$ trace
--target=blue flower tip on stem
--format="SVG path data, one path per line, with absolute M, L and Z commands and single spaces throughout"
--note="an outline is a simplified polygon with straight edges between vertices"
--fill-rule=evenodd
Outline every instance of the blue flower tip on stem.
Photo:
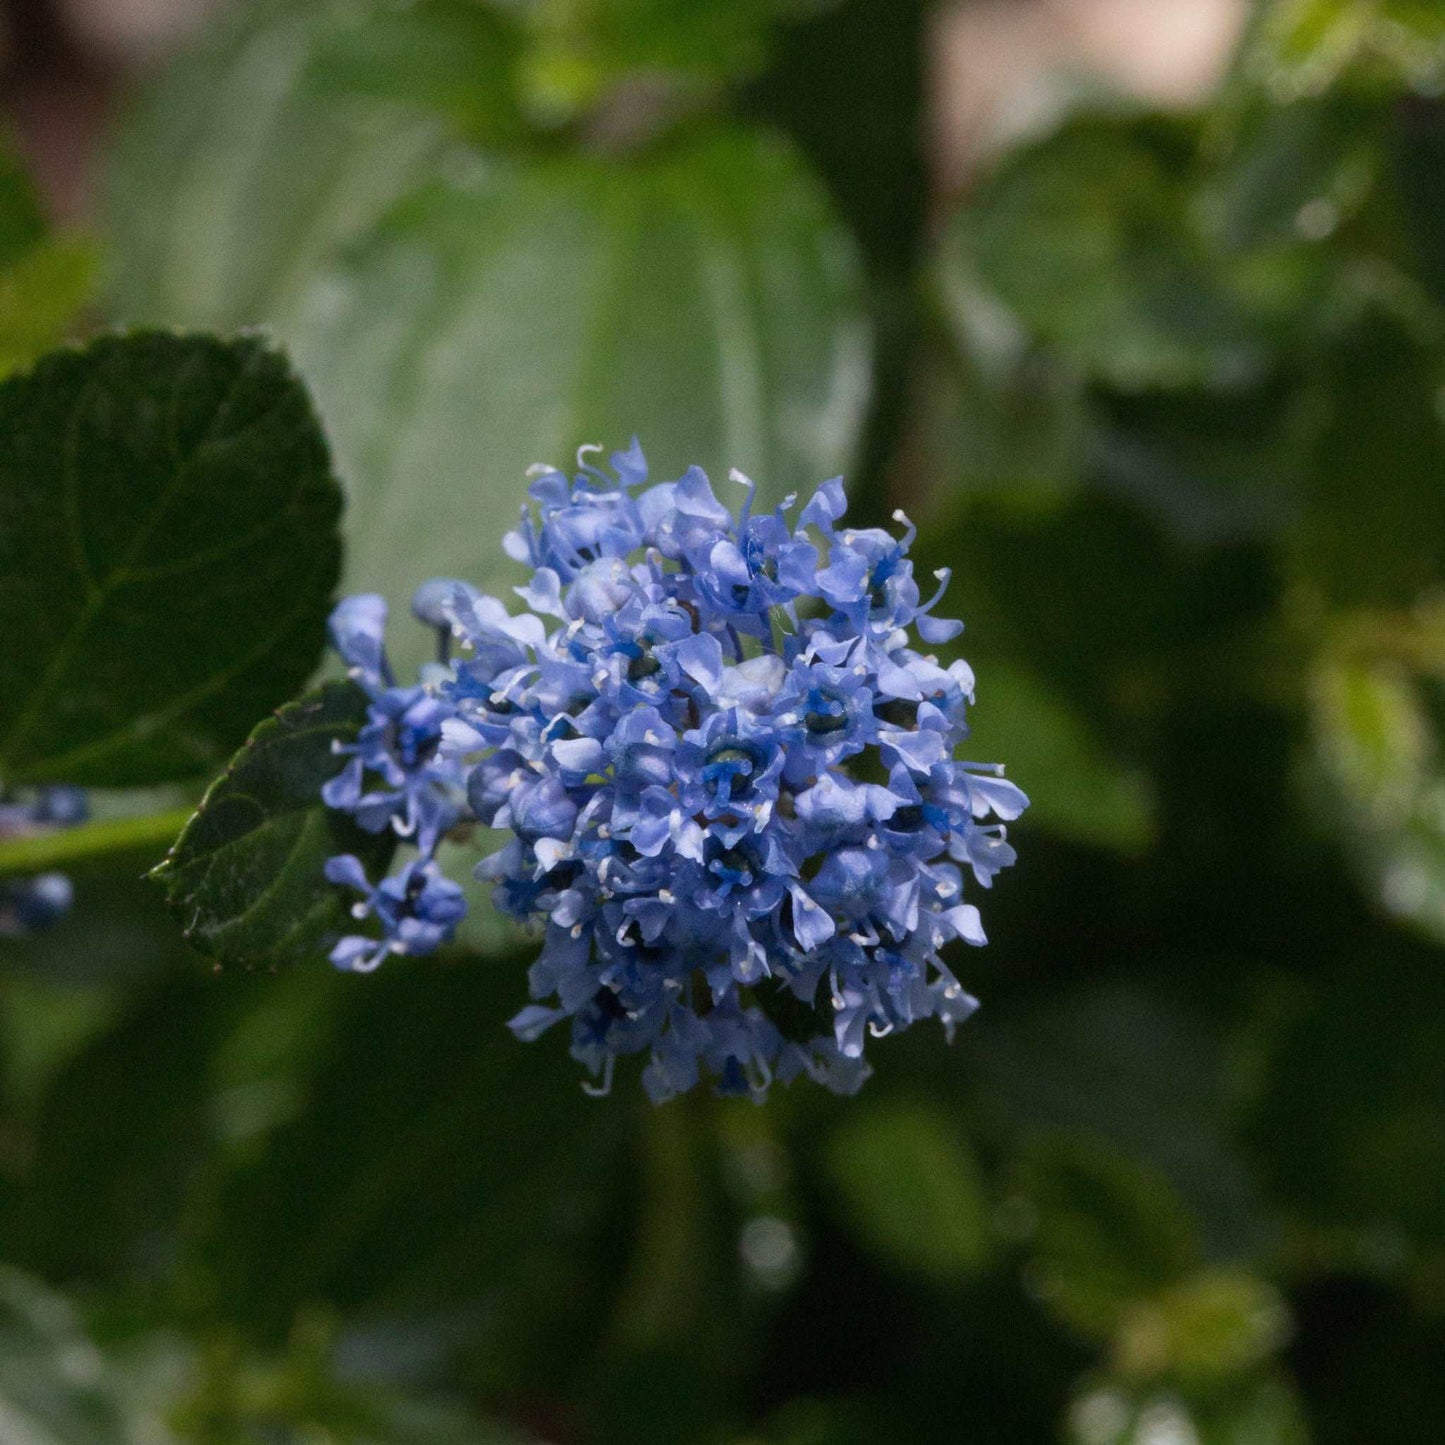
M 33 878 L 0 878 L 0 937 L 16 937 L 42 932 L 61 922 L 72 908 L 75 889 L 66 875 L 49 871 Z M 83 789 L 67 785 L 51 785 L 28 790 L 24 796 L 0 796 L 0 840 L 46 834 L 76 826 L 89 817 L 89 799 Z

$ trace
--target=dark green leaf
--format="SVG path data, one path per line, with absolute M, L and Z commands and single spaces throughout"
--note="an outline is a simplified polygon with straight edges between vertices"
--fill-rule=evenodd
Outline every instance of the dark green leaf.
M 1089 475 L 1097 486 L 1132 502 L 1183 541 L 1197 546 L 1245 537 L 1278 535 L 1295 517 L 1321 427 L 1321 406 L 1313 388 L 1294 378 L 1224 396 L 1200 390 L 1096 396 Z
M 156 975 L 193 965 L 194 961 L 158 891 L 145 880 L 144 873 L 164 851 L 164 843 L 124 858 L 104 860 L 107 866 L 69 865 L 66 870 L 75 885 L 75 902 L 60 928 L 6 942 L 6 966 L 22 975 L 63 987 L 90 988 L 120 985 L 133 988 Z
M 185 1190 L 210 1141 L 212 1125 L 208 1080 L 214 1055 L 238 995 L 220 981 L 194 971 L 176 973 L 126 1002 L 121 1018 L 63 1063 L 47 1090 L 31 1137 L 23 1188 L 0 1216 L 7 1258 L 56 1277 L 96 1277 L 160 1267 L 153 1252 L 156 1243 L 173 1238 Z
M 967 1277 L 985 1264 L 991 1243 L 985 1200 L 972 1154 L 947 1115 L 924 1103 L 900 1101 L 854 1107 L 828 1141 L 826 1159 L 835 1188 L 863 1241 L 891 1263 L 927 1278 L 944 1281 Z
M 1197 1247 L 1191 1218 L 1165 1178 L 1094 1137 L 1062 1134 L 1037 1138 L 1022 1159 L 1017 1189 L 1033 1216 L 1032 1267 L 1044 1302 L 1062 1319 L 1085 1334 L 1109 1335 L 1130 1306 L 1179 1281 L 1197 1263 Z
M 213 1196 L 197 1255 L 214 1274 L 217 1304 L 225 1317 L 277 1335 L 285 1332 L 296 1310 L 317 1299 L 364 1312 L 459 1311 L 453 1320 L 490 1342 L 475 1366 L 500 1386 L 514 1387 L 522 1369 L 558 1376 L 576 1367 L 576 1352 L 594 1349 L 607 1290 L 614 1288 L 631 1222 L 611 1231 L 584 1272 L 580 1248 L 616 1216 L 616 1189 L 638 1166 L 629 1139 L 638 1118 L 635 1099 L 592 1100 L 583 1094 L 562 1038 L 524 1046 L 505 1029 L 505 1020 L 525 1001 L 527 956 L 446 966 L 430 961 L 385 968 L 365 979 L 324 971 L 334 1011 L 322 1056 L 300 1085 L 290 1120 L 232 1159 Z
M 46 233 L 46 224 L 36 195 L 26 170 L 12 151 L 4 136 L 0 136 L 0 268 L 8 267 L 42 241 Z
M 333 743 L 353 741 L 366 716 L 366 696 L 350 684 L 326 684 L 259 725 L 224 775 L 213 785 L 156 876 L 194 946 L 226 963 L 254 967 L 318 958 L 327 940 L 347 927 L 349 895 L 325 881 L 322 868 L 329 857 L 342 853 L 357 854 L 377 877 L 385 870 L 396 841 L 391 833 L 369 834 L 321 802 L 320 789 L 339 769 Z
M 1381 108 L 1338 96 L 1298 101 L 1286 106 L 1269 104 L 1263 97 L 1252 96 L 1232 120 L 1211 172 L 1197 194 L 1209 231 L 1230 251 L 1269 246 L 1275 255 L 1308 253 L 1307 242 L 1324 242 L 1356 213 L 1370 194 L 1382 165 L 1381 140 L 1387 118 Z
M 1029 793 L 1031 802 L 1022 827 L 1035 826 L 1081 842 L 1138 852 L 1148 844 L 1154 831 L 1154 800 L 1148 775 L 1117 762 L 1091 735 L 1087 725 L 1066 701 L 1027 669 L 991 661 L 979 685 L 979 705 L 970 713 L 971 747 L 983 759 L 1006 759 L 1008 775 Z
M 1411 240 L 1421 279 L 1430 290 L 1437 305 L 1445 306 L 1445 194 L 1439 182 L 1445 170 L 1445 102 L 1436 99 L 1398 108 L 1394 160 L 1398 184 L 1410 224 Z
M 1176 1195 L 1183 1197 L 1211 1256 L 1235 1257 L 1260 1247 L 1258 1218 L 1261 1204 L 1246 1164 L 1225 1127 L 1231 1077 L 1223 1044 L 1197 1008 L 1170 1003 L 1151 987 L 1117 982 L 1062 989 L 1056 984 L 1049 995 L 1023 1007 L 987 997 L 970 1044 L 970 1059 L 980 1075 L 980 1112 L 1008 1140 L 1039 1132 L 1077 1135 L 1085 1139 L 1084 1170 L 1093 1160 L 1104 1174 L 1122 1168 L 1125 1197 L 1130 1197 L 1129 1174 L 1144 1178 L 1143 1194 L 1163 1201 L 1164 1214 L 1180 1228 Z M 1120 1251 L 1133 1247 L 1120 1236 Z M 1095 1135 L 1108 1145 L 1089 1145 Z M 1193 931 L 1192 919 L 1179 926 Z
M 1445 429 L 1439 404 L 1445 361 L 1435 348 L 1423 346 L 1395 325 L 1374 317 L 1350 332 L 1328 361 L 1322 386 L 1323 422 L 1314 451 L 1303 515 L 1292 537 L 1296 573 L 1330 603 L 1343 606 L 1406 606 L 1437 584 L 1445 569 Z
M 1318 985 L 1266 1040 L 1260 1093 L 1250 1112 L 1249 1134 L 1266 1181 L 1295 1217 L 1321 1230 L 1320 1242 L 1347 1267 L 1377 1273 L 1404 1272 L 1436 1250 L 1445 1234 L 1445 1120 L 1438 1104 L 1445 1095 L 1445 1057 L 1438 1045 L 1438 1022 L 1445 1007 L 1445 978 L 1438 949 L 1381 934 L 1373 948 L 1362 941 L 1342 967 Z
M 928 222 L 931 173 L 929 112 L 934 96 L 930 82 L 937 51 L 930 28 L 935 14 L 928 0 L 772 0 L 775 8 L 796 10 L 798 22 L 780 30 L 772 62 L 750 89 L 746 104 L 793 136 L 827 182 L 849 226 L 867 254 L 873 276 L 911 277 Z M 878 287 L 870 300 L 906 304 L 906 296 L 886 297 Z
M 983 494 L 1031 511 L 1056 506 L 1080 483 L 1088 435 L 1085 382 L 1074 367 L 1031 341 L 1017 320 L 989 298 L 961 267 L 938 263 L 931 278 L 944 333 L 928 351 L 922 386 L 922 430 L 940 507 L 955 509 Z
M 263 714 L 291 693 L 315 667 L 340 559 L 336 526 L 342 502 L 308 395 L 282 356 L 257 337 L 234 340 L 141 333 L 101 338 L 82 350 L 57 352 L 0 388 L 0 771 L 9 779 L 54 779 L 101 785 L 142 784 L 194 775 L 224 757 Z

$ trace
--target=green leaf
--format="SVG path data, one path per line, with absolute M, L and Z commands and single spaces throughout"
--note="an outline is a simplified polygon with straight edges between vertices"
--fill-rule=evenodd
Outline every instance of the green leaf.
M 50 239 L 41 207 L 25 172 L 0 135 L 0 376 L 30 362 L 46 348 L 60 340 L 80 307 L 91 295 L 96 270 L 94 248 L 72 239 Z
M 1397 929 L 1355 932 L 1327 973 L 1318 973 L 1288 1011 L 1260 1036 L 1259 1084 L 1250 1103 L 1246 1136 L 1254 1151 L 1257 1171 L 1277 1199 L 1311 1230 L 1303 1256 L 1318 1267 L 1320 1256 L 1350 1270 L 1388 1276 L 1415 1271 L 1424 1279 L 1432 1252 L 1438 1281 L 1440 1240 L 1445 1237 L 1445 1119 L 1438 1103 L 1445 1094 L 1445 1055 L 1439 1047 L 1439 1020 L 1445 1012 L 1445 977 L 1438 944 L 1426 944 Z M 1433 905 L 1430 929 L 1438 939 L 1445 854 L 1438 832 L 1438 801 L 1442 795 L 1438 774 L 1426 785 L 1422 799 L 1438 800 L 1433 849 L 1422 857 L 1400 846 L 1391 872 L 1381 874 L 1385 903 L 1402 912 L 1426 899 Z M 1364 832 L 1373 825 L 1363 805 L 1345 825 Z M 1389 785 L 1399 781 L 1386 764 Z
M 865 1243 L 888 1261 L 910 1273 L 945 1282 L 973 1275 L 987 1260 L 990 1244 L 987 1208 L 973 1156 L 949 1116 L 924 1102 L 900 1101 L 855 1105 L 829 1139 L 825 1156 L 828 1169 L 847 1212 Z
M 1133 981 L 1097 982 L 1050 990 L 1020 1004 L 989 997 L 986 1016 L 970 1043 L 969 1063 L 977 1070 L 979 1119 L 1010 1149 L 1018 1136 L 1074 1134 L 1085 1140 L 1085 1166 L 1103 1149 L 1099 1170 L 1108 1171 L 1114 1159 L 1132 1159 L 1147 1179 L 1168 1181 L 1157 1191 L 1169 1216 L 1177 1219 L 1176 1193 L 1182 1196 L 1211 1257 L 1239 1257 L 1262 1247 L 1259 1219 L 1263 1207 L 1248 1166 L 1226 1127 L 1231 1093 L 1236 1086 L 1222 1040 L 1197 1005 L 1172 1003 L 1141 977 Z M 1164 970 L 1174 976 L 1181 968 L 1171 960 Z
M 1434 655 L 1419 659 L 1426 671 L 1417 671 L 1408 658 L 1390 655 L 1391 628 L 1382 621 L 1378 641 L 1333 649 L 1317 668 L 1311 695 L 1314 732 L 1315 796 L 1324 817 L 1338 829 L 1350 858 L 1371 891 L 1390 913 L 1409 920 L 1436 938 L 1445 941 L 1445 835 L 1438 802 L 1445 796 L 1445 759 L 1442 755 L 1441 689 L 1445 682 L 1445 619 L 1435 617 L 1433 625 L 1417 630 L 1408 619 L 1400 619 L 1393 630 L 1403 642 L 1416 635 Z
M 0 135 L 0 268 L 7 268 L 45 239 L 46 231 L 45 219 L 27 171 L 8 143 L 6 137 Z
M 930 280 L 946 339 L 931 351 L 922 379 L 923 440 L 931 449 L 929 470 L 938 474 L 939 505 L 953 509 L 982 494 L 1027 509 L 1047 509 L 1068 495 L 1080 481 L 1087 440 L 1085 389 L 1077 370 L 1031 341 L 1016 318 L 992 299 L 974 276 L 945 258 L 934 266 Z
M 1437 305 L 1445 307 L 1445 200 L 1438 181 L 1445 166 L 1445 106 L 1438 101 L 1397 108 L 1394 114 L 1396 129 L 1393 148 L 1397 181 L 1419 275 Z
M 555 125 L 572 118 L 604 98 L 608 90 L 631 75 L 664 76 L 707 88 L 758 71 L 767 58 L 769 34 L 777 14 L 787 8 L 788 0 L 718 0 L 703 6 L 688 0 L 538 0 L 523 14 L 531 36 L 526 68 L 527 102 L 539 121 Z
M 374 6 L 355 15 L 353 23 L 322 39 L 309 63 L 308 78 L 323 94 L 363 96 L 417 106 L 449 119 L 461 133 L 478 142 L 495 143 L 517 139 L 525 129 L 516 96 L 516 73 L 522 50 L 522 34 L 504 13 L 471 0 L 423 0 L 416 4 Z
M 158 1433 L 160 1427 L 130 1419 L 108 1369 L 97 1350 L 79 1331 L 67 1302 L 18 1271 L 5 1267 L 0 1268 L 0 1434 L 9 1445 L 161 1445 L 170 1436 Z
M 1185 1445 L 1309 1445 L 1311 1435 L 1295 1392 L 1282 1379 L 1250 1379 L 1221 1394 L 1202 1399 L 1186 1398 L 1168 1389 L 1135 1390 L 1111 1380 L 1094 1381 L 1077 1395 L 1069 1409 L 1064 1437 L 1066 1445 Z
M 1424 93 L 1434 93 L 1445 74 L 1445 14 L 1433 0 L 1272 0 L 1263 13 L 1251 59 L 1257 73 L 1268 76 L 1273 92 L 1281 98 L 1318 93 L 1342 81 L 1372 88 L 1394 88 L 1403 82 Z
M 1198 1261 L 1193 1221 L 1164 1176 L 1092 1136 L 1056 1134 L 1034 1139 L 1019 1164 L 1018 1193 L 1032 1217 L 1032 1269 L 1045 1305 L 1082 1334 L 1106 1336 L 1115 1329 L 1129 1307 L 1183 1278 Z
M 1092 434 L 1091 480 L 1101 489 L 1126 498 L 1154 517 L 1170 534 L 1196 546 L 1248 537 L 1278 535 L 1295 519 L 1321 428 L 1320 404 L 1313 388 L 1291 376 L 1270 384 L 1226 395 L 1201 390 L 1096 396 Z
M 1328 603 L 1348 607 L 1407 606 L 1434 587 L 1445 571 L 1445 433 L 1439 399 L 1445 379 L 1445 360 L 1436 347 L 1423 346 L 1393 323 L 1374 316 L 1350 331 L 1322 369 L 1323 422 L 1312 454 L 1303 512 L 1289 538 L 1294 573 Z
M 518 578 L 499 547 L 522 502 L 524 469 L 538 460 L 566 464 L 582 442 L 622 446 L 638 434 L 657 476 L 676 476 L 691 462 L 708 467 L 728 495 L 727 470 L 735 465 L 759 482 L 759 505 L 771 504 L 846 468 L 859 430 L 867 391 L 867 341 L 853 252 L 813 180 L 790 150 L 764 135 L 722 133 L 650 159 L 611 165 L 584 161 L 492 170 L 475 184 L 431 187 L 397 209 L 378 233 L 317 282 L 307 303 L 284 327 L 317 394 L 350 486 L 348 577 L 353 586 L 385 593 L 398 611 L 421 578 L 453 574 L 500 592 Z
M 97 253 L 91 245 L 75 240 L 46 241 L 0 273 L 0 377 L 30 363 L 63 338 L 77 314 L 93 294 L 97 269 Z
M 255 336 L 235 340 L 145 333 L 101 338 L 83 349 L 58 352 L 0 386 L 0 687 L 0 772 L 9 780 L 64 780 L 95 785 L 132 785 L 191 777 L 227 755 L 259 717 L 295 690 L 315 667 L 340 558 L 336 529 L 341 499 L 306 391 L 281 355 Z
M 297 1310 L 318 1300 L 382 1325 L 389 1310 L 414 1352 L 416 1331 L 433 1320 L 439 1354 L 452 1351 L 458 1327 L 482 1343 L 467 1356 L 498 1394 L 529 1374 L 562 1375 L 595 1348 L 633 1219 L 617 1193 L 639 1177 L 631 1133 L 640 1116 L 635 1096 L 600 1105 L 582 1093 L 564 1044 L 520 1045 L 504 1024 L 525 1000 L 527 956 L 453 966 L 388 967 L 363 980 L 322 968 L 331 1011 L 320 1059 L 297 1081 L 288 1120 L 231 1155 L 196 1222 L 204 1233 L 192 1256 L 214 1271 L 215 1301 L 223 1316 L 274 1336 L 285 1333 Z M 379 1343 L 378 1374 L 393 1352 Z
M 309 66 L 358 23 L 351 7 L 250 6 L 210 48 L 176 64 L 130 120 L 111 169 L 114 307 L 123 318 L 193 325 L 269 324 L 291 347 L 316 394 L 349 489 L 347 585 L 384 592 L 400 616 L 416 584 L 431 575 L 457 575 L 504 590 L 517 577 L 503 565 L 499 541 L 522 503 L 525 469 L 537 460 L 566 465 L 582 442 L 622 447 L 637 433 L 660 475 L 700 462 L 722 480 L 734 465 L 758 480 L 762 505 L 844 470 L 853 458 L 869 400 L 870 344 L 857 251 L 814 175 L 775 137 L 719 126 L 633 157 L 500 161 L 447 144 L 444 125 L 384 99 L 321 94 Z M 392 645 L 399 665 L 421 660 L 426 639 Z
M 1266 246 L 1274 257 L 1329 257 L 1330 247 L 1320 245 L 1356 215 L 1373 190 L 1381 170 L 1388 113 L 1381 107 L 1353 97 L 1334 95 L 1280 105 L 1252 92 L 1234 115 L 1225 115 L 1224 134 L 1214 139 L 1215 160 L 1197 193 L 1197 203 L 1209 233 L 1231 252 Z
M 352 684 L 326 684 L 259 725 L 223 775 L 208 791 L 197 812 L 153 877 L 165 888 L 168 900 L 194 946 L 226 963 L 252 967 L 271 966 L 317 957 L 328 939 L 347 927 L 349 895 L 325 881 L 322 868 L 330 856 L 355 853 L 376 877 L 385 871 L 395 844 L 394 834 L 368 834 L 321 801 L 320 788 L 339 768 L 333 744 L 353 741 L 366 718 L 367 698 Z
M 1028 670 L 991 659 L 979 685 L 979 703 L 970 713 L 972 756 L 1006 759 L 1008 775 L 1026 790 L 1032 800 L 1021 827 L 1035 826 L 1075 841 L 1139 852 L 1150 842 L 1154 832 L 1154 799 L 1149 775 L 1117 762 L 1097 741 L 1067 701 Z
M 1143 125 L 1093 119 L 1071 125 L 1040 143 L 1015 153 L 973 194 L 946 238 L 943 265 L 966 278 L 975 276 L 1027 329 L 1086 375 L 1125 390 L 1196 385 L 1229 388 L 1259 377 L 1270 361 L 1265 337 L 1225 269 L 1211 256 L 1188 211 L 1182 176 L 1191 164 L 1188 135 Z
M 105 182 L 111 312 L 123 321 L 228 329 L 275 319 L 338 246 L 368 231 L 391 204 L 436 167 L 449 148 L 447 122 L 411 106 L 369 96 L 325 94 L 310 71 L 315 58 L 356 30 L 357 7 L 344 0 L 260 0 L 238 8 L 195 49 L 177 58 L 133 101 L 115 142 Z
M 3 1233 L 7 1258 L 52 1277 L 106 1279 L 142 1266 L 147 1242 L 173 1237 L 182 1201 L 214 1134 L 210 1079 L 214 1057 L 239 998 L 173 954 L 165 977 L 126 999 L 121 1017 L 63 1062 L 48 1086 L 30 1137 L 23 1186 L 4 1200 Z
M 1119 1324 L 1113 1344 L 1113 1369 L 1123 1377 L 1139 1380 L 1165 1376 L 1196 1386 L 1222 1382 L 1258 1367 L 1284 1344 L 1290 1323 L 1288 1311 L 1277 1290 L 1264 1281 L 1235 1270 L 1202 1270 L 1149 1300 L 1130 1307 Z

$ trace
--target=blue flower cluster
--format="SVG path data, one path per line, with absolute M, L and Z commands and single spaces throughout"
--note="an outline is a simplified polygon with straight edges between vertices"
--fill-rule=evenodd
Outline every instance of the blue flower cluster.
M 535 468 L 520 528 L 505 539 L 507 555 L 532 569 L 519 615 L 460 581 L 435 580 L 418 591 L 413 610 L 438 630 L 442 656 L 413 687 L 396 687 L 383 653 L 384 603 L 369 595 L 342 602 L 331 622 L 335 645 L 371 698 L 370 718 L 324 797 L 369 829 L 393 828 L 420 850 L 398 875 L 373 886 L 354 857 L 333 859 L 327 876 L 363 895 L 355 911 L 380 922 L 380 935 L 342 938 L 331 955 L 338 967 L 372 969 L 389 953 L 424 954 L 452 937 L 465 901 L 432 858 L 439 838 L 464 821 L 509 831 L 511 840 L 479 867 L 503 913 L 543 923 L 545 942 L 528 978 L 533 1000 L 510 1025 L 523 1040 L 567 1022 L 573 1054 L 605 1091 L 619 1055 L 645 1054 L 644 1087 L 660 1101 L 712 1075 L 721 1092 L 763 1095 L 772 1080 L 806 1075 L 846 1093 L 866 1078 L 865 1041 L 935 1016 L 949 1033 L 977 1007 L 939 954 L 949 941 L 985 942 L 977 908 L 965 900 L 965 875 L 984 887 L 1015 858 L 1003 828 L 1028 802 L 997 767 L 956 761 L 974 685 L 968 665 L 931 654 L 962 628 L 933 614 L 948 578 L 923 602 L 907 553 L 914 532 L 845 527 L 842 482 L 827 481 L 792 521 L 792 502 L 755 514 L 750 481 L 736 517 L 695 467 L 677 481 L 651 484 L 637 442 L 603 474 L 580 455 L 577 476 Z
M 51 927 L 68 913 L 73 900 L 73 887 L 67 875 L 52 872 L 29 878 L 0 880 L 0 937 L 24 935 Z M 35 789 L 25 797 L 0 797 L 0 839 L 24 837 L 73 826 L 85 820 L 89 809 L 84 791 L 70 786 L 48 786 Z

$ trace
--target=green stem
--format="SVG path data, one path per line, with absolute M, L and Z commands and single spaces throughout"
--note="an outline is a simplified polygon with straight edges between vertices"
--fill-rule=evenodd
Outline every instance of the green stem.
M 151 847 L 169 847 L 193 815 L 193 807 L 139 817 L 99 821 L 52 832 L 0 840 L 0 874 L 32 874 L 71 864 Z

